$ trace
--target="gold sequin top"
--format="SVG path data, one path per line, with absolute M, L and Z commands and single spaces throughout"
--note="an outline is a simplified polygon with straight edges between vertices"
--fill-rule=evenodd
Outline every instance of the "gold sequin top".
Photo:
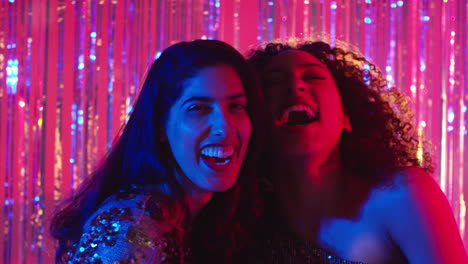
M 100 263 L 104 264 L 131 263 L 150 264 L 169 263 L 186 263 L 190 252 L 187 247 L 178 242 L 173 226 L 166 221 L 166 216 L 160 204 L 151 193 L 138 186 L 132 186 L 130 190 L 121 192 L 106 199 L 95 213 L 85 223 L 82 236 L 78 242 L 74 243 L 65 255 L 66 263 Z

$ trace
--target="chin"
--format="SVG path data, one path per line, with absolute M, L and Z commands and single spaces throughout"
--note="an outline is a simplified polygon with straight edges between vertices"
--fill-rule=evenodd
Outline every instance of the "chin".
M 234 185 L 234 183 L 230 184 L 228 184 L 220 186 L 216 186 L 216 188 L 214 188 L 213 192 L 225 192 L 232 188 Z
M 229 190 L 232 186 L 228 186 L 230 187 L 220 187 L 214 188 L 210 191 L 212 192 L 217 193 L 225 192 Z
M 205 188 L 207 190 L 211 192 L 223 192 L 227 191 L 234 186 L 235 182 L 235 180 L 233 181 L 228 181 L 220 182 L 213 184 L 211 184 Z

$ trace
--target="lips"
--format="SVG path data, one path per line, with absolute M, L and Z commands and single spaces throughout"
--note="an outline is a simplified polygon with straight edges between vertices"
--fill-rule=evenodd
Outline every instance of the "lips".
M 307 125 L 314 122 L 318 120 L 318 112 L 314 110 L 311 106 L 303 104 L 296 104 L 286 108 L 283 112 L 279 121 L 280 124 L 284 126 L 300 126 Z
M 226 167 L 230 164 L 233 159 L 234 153 L 235 153 L 235 149 L 234 145 L 219 145 L 214 144 L 203 147 L 201 150 L 201 158 L 210 168 L 217 169 L 222 169 Z

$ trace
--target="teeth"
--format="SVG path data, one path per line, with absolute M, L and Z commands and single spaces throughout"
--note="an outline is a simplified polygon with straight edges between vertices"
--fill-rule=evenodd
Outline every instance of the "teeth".
M 232 145 L 228 145 L 230 146 L 209 146 L 201 150 L 201 153 L 206 156 L 218 158 L 226 158 L 232 156 L 234 153 L 234 146 Z
M 280 121 L 283 124 L 287 124 L 289 118 L 289 114 L 292 112 L 297 111 L 302 111 L 306 112 L 308 117 L 311 118 L 315 117 L 315 113 L 309 106 L 303 105 L 293 105 L 285 110 L 282 115 Z

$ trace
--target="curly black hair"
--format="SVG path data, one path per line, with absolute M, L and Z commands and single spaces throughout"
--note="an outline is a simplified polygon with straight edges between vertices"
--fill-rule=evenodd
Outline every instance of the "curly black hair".
M 426 147 L 427 141 L 420 139 L 413 123 L 413 115 L 408 103 L 409 99 L 394 87 L 390 87 L 387 81 L 377 67 L 362 56 L 357 52 L 347 51 L 343 48 L 333 47 L 323 41 L 307 41 L 300 43 L 294 41 L 291 43 L 269 43 L 250 52 L 249 60 L 260 75 L 273 57 L 287 50 L 299 50 L 307 52 L 320 60 L 330 71 L 338 88 L 345 111 L 350 120 L 352 128 L 352 132 L 344 131 L 341 136 L 341 153 L 344 166 L 347 171 L 371 184 L 391 183 L 395 171 L 405 167 L 416 166 L 430 173 L 434 172 L 430 153 Z M 268 89 L 265 84 L 262 89 Z

